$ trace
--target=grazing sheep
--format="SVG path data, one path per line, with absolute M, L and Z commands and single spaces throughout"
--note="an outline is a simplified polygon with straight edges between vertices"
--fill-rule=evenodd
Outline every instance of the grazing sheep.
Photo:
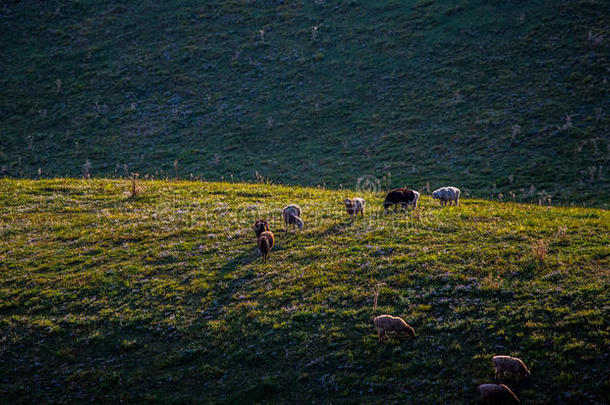
M 493 356 L 492 361 L 495 371 L 496 380 L 503 377 L 514 378 L 517 383 L 522 379 L 530 375 L 530 372 L 526 366 L 523 361 L 518 358 L 504 355 Z
M 395 332 L 399 334 L 404 333 L 409 336 L 415 336 L 415 332 L 413 328 L 405 322 L 402 318 L 389 315 L 381 315 L 376 317 L 375 317 L 373 321 L 375 326 L 378 330 L 378 336 L 380 341 L 382 340 L 382 336 L 387 338 L 387 332 Z
M 403 207 L 413 206 L 414 209 L 417 208 L 417 202 L 420 194 L 416 191 L 405 188 L 397 188 L 389 191 L 384 201 L 383 206 L 386 214 L 388 210 L 391 205 L 394 205 L 396 210 L 399 204 Z
M 299 230 L 302 230 L 304 223 L 300 217 L 302 211 L 300 207 L 296 204 L 292 204 L 287 206 L 283 210 L 283 217 L 286 227 L 286 232 L 288 232 L 288 224 L 292 224 L 294 229 L 296 223 Z
M 266 231 L 270 231 L 270 228 L 268 222 L 262 219 L 258 219 L 255 223 L 253 227 L 254 230 L 257 238 L 258 239 L 262 233 Z
M 480 395 L 481 399 L 484 404 L 493 405 L 500 405 L 519 404 L 520 400 L 516 396 L 510 389 L 510 388 L 503 384 L 482 384 L 477 387 L 477 390 Z
M 365 204 L 365 200 L 361 198 L 352 198 L 354 199 L 345 198 L 344 202 L 348 215 L 350 215 L 350 219 L 357 217 L 359 212 L 363 217 L 363 212 Z
M 458 188 L 450 186 L 448 187 L 443 187 L 433 191 L 432 195 L 433 199 L 440 199 L 441 205 L 445 206 L 448 202 L 450 206 L 453 201 L 454 205 L 458 205 L 461 192 Z
M 270 258 L 270 252 L 274 244 L 274 234 L 270 231 L 263 231 L 257 240 L 257 244 L 262 256 L 265 261 Z

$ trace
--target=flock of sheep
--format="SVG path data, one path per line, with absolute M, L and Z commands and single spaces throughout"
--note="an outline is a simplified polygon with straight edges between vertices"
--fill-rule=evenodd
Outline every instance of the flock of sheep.
M 497 380 L 509 379 L 519 383 L 520 380 L 530 375 L 530 372 L 522 360 L 518 358 L 504 355 L 497 355 L 492 358 L 492 362 L 495 372 L 495 376 Z M 520 403 L 519 399 L 507 385 L 503 384 L 494 384 L 488 383 L 479 385 L 477 389 L 483 403 L 491 405 L 500 404 L 515 404 Z M 405 322 L 402 318 L 385 314 L 375 317 L 373 322 L 378 331 L 379 340 L 381 341 L 383 337 L 388 338 L 387 333 L 392 332 L 398 335 L 405 334 L 408 336 L 415 337 L 415 332 L 414 328 Z
M 399 206 L 408 209 L 409 206 L 416 208 L 420 193 L 417 191 L 406 188 L 397 188 L 389 191 L 386 196 L 383 205 L 385 212 L 388 213 L 389 207 L 394 206 L 396 211 Z M 264 260 L 268 259 L 275 242 L 274 235 L 271 231 L 268 222 L 263 219 L 258 219 L 254 225 L 254 230 L 256 235 L 258 248 Z M 305 224 L 301 218 L 302 208 L 295 204 L 291 204 L 283 208 L 282 215 L 287 233 L 289 224 L 301 230 Z M 461 193 L 458 188 L 449 186 L 440 188 L 434 191 L 431 196 L 435 199 L 439 199 L 442 205 L 450 204 L 458 205 L 459 197 Z M 344 200 L 346 210 L 351 219 L 357 218 L 359 214 L 364 216 L 365 199 L 358 197 L 350 199 L 348 198 Z
M 530 372 L 523 362 L 517 358 L 503 355 L 493 356 L 492 362 L 497 380 L 510 379 L 518 383 L 523 378 L 529 376 Z M 519 399 L 506 384 L 480 384 L 477 389 L 483 403 L 488 404 L 511 404 L 520 403 Z M 378 337 L 380 341 L 388 337 L 388 332 L 415 337 L 415 330 L 401 318 L 387 314 L 375 317 L 373 322 L 378 332 Z M 420 193 L 407 188 L 397 188 L 389 191 L 386 196 L 383 205 L 385 212 L 393 205 L 397 211 L 399 205 L 407 210 L 409 206 L 416 208 Z M 255 222 L 254 229 L 257 239 L 257 245 L 262 257 L 266 261 L 270 256 L 270 252 L 275 242 L 274 235 L 271 231 L 267 221 L 260 219 Z M 302 210 L 297 204 L 291 204 L 283 208 L 282 215 L 287 233 L 289 225 L 302 231 L 304 223 L 301 218 Z M 442 206 L 451 205 L 458 205 L 461 192 L 458 188 L 449 186 L 435 190 L 432 194 L 433 199 L 439 199 Z M 351 219 L 357 218 L 359 214 L 364 215 L 365 200 L 357 197 L 352 199 L 346 198 L 344 202 L 347 213 Z

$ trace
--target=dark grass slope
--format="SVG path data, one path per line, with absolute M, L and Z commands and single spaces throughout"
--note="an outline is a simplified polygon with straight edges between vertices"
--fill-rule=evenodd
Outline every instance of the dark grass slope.
M 457 404 L 476 403 L 476 385 L 493 381 L 492 355 L 507 354 L 521 357 L 532 371 L 531 378 L 513 389 L 526 404 L 601 404 L 609 398 L 609 213 L 601 209 L 555 208 L 464 199 L 458 207 L 441 208 L 438 203 L 423 195 L 417 213 L 381 216 L 383 195 L 361 193 L 368 203 L 364 218 L 350 223 L 341 201 L 351 193 L 308 188 L 217 183 L 147 181 L 138 185 L 140 195 L 130 198 L 130 183 L 120 180 L 73 180 L 33 181 L 1 180 L 0 185 L 0 403 L 195 403 L 368 403 Z M 417 338 L 379 342 L 371 319 L 384 312 L 399 315 L 415 328 Z M 260 215 L 268 219 L 277 242 L 266 265 L 256 253 L 252 224 Z M 304 231 L 285 235 L 281 218 L 281 207 L 296 201 L 303 207 Z
M 606 205 L 609 198 L 608 168 L 610 3 L 602 0 L 570 1 L 454 1 L 432 0 L 408 1 L 282 1 L 278 0 L 134 1 L 129 2 L 78 0 L 70 1 L 1 1 L 0 34 L 2 39 L 0 73 L 0 164 L 2 175 L 24 177 L 45 176 L 81 176 L 88 160 L 92 176 L 119 176 L 132 171 L 156 176 L 254 179 L 256 172 L 277 182 L 286 183 L 353 187 L 361 175 L 391 176 L 391 186 L 433 187 L 455 183 L 473 196 L 537 201 L 549 195 L 554 202 Z

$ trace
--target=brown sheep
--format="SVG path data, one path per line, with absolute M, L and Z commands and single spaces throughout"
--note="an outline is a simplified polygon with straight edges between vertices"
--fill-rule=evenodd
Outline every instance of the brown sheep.
M 262 219 L 260 219 L 255 222 L 253 228 L 255 232 L 257 240 L 264 231 L 270 231 L 270 228 L 268 222 Z
M 482 384 L 477 387 L 477 389 L 483 403 L 489 405 L 502 405 L 519 404 L 520 400 L 516 396 L 510 389 L 510 388 L 503 384 Z
M 359 212 L 363 217 L 364 212 L 365 200 L 357 197 L 352 199 L 346 198 L 344 202 L 347 212 L 351 219 L 357 218 Z
M 271 250 L 274 245 L 274 234 L 270 231 L 263 231 L 257 240 L 257 244 L 262 256 L 264 261 L 269 260 Z
M 415 332 L 413 328 L 405 322 L 402 318 L 389 315 L 382 315 L 375 317 L 373 321 L 378 330 L 378 335 L 380 342 L 383 336 L 387 338 L 387 332 L 396 332 L 400 336 L 401 333 L 411 336 L 415 337 Z
M 530 375 L 530 372 L 522 360 L 518 359 L 519 358 L 503 355 L 493 356 L 492 361 L 495 370 L 495 374 L 496 380 L 503 377 L 514 378 L 517 383 L 522 379 Z
M 288 232 L 288 224 L 292 224 L 294 230 L 296 224 L 300 230 L 302 230 L 304 223 L 301 218 L 300 219 L 302 210 L 297 204 L 291 204 L 283 208 L 282 214 L 285 224 L 286 228 L 286 232 Z

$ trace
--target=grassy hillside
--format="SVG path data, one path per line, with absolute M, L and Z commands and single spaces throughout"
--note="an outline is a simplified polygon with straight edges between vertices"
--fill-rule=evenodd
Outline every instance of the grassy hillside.
M 300 1 L 284 0 L 129 1 L 10 1 L 0 3 L 0 58 L 0 175 L 14 177 L 59 176 L 119 176 L 133 171 L 158 177 L 254 180 L 256 172 L 279 183 L 354 187 L 358 176 L 391 177 L 390 185 L 420 188 L 456 184 L 473 196 L 535 201 L 549 197 L 559 203 L 577 202 L 606 207 L 610 198 L 608 173 L 610 112 L 609 75 L 610 2 L 602 0 L 561 1 L 437 0 L 399 1 L 329 0 Z
M 609 215 L 608 211 L 578 208 L 555 208 L 465 199 L 459 207 L 443 208 L 424 196 L 417 213 L 379 215 L 380 194 L 363 194 L 368 204 L 366 218 L 350 223 L 339 202 L 352 191 L 222 183 L 145 181 L 138 184 L 139 195 L 130 197 L 130 184 L 122 180 L 1 180 L 0 187 L 0 398 L 9 403 L 105 401 L 223 402 L 322 403 L 474 403 L 476 384 L 493 381 L 492 355 L 509 354 L 523 358 L 533 372 L 531 378 L 514 389 L 525 403 L 603 403 L 609 396 Z M 382 312 L 400 315 L 416 328 L 417 338 L 379 343 L 371 319 Z M 276 246 L 267 265 L 257 256 L 251 226 L 258 215 L 268 218 L 276 235 Z M 306 226 L 302 233 L 281 233 L 280 210 L 288 201 L 302 204 Z M 375 290 L 378 294 L 378 307 L 373 309 Z

